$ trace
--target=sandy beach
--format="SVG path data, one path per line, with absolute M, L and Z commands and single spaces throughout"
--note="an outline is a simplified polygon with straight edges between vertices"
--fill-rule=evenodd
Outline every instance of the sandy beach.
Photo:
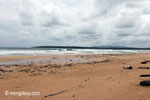
M 44 59 L 46 58 L 52 61 L 46 61 L 42 60 L 42 61 L 36 63 L 32 62 L 25 64 L 0 65 L 0 100 L 150 100 L 150 91 L 149 87 L 144 87 L 139 85 L 139 82 L 143 80 L 149 80 L 150 77 L 140 77 L 140 75 L 145 74 L 150 74 L 150 69 L 139 69 L 139 67 L 150 67 L 150 63 L 144 64 L 140 63 L 145 60 L 150 60 L 150 53 L 142 53 L 140 54 L 125 54 L 91 55 L 56 55 L 34 56 L 26 56 L 4 57 L 0 57 L 0 62 L 7 62 L 21 60 Z M 122 68 L 126 65 L 131 65 L 134 69 L 126 69 Z

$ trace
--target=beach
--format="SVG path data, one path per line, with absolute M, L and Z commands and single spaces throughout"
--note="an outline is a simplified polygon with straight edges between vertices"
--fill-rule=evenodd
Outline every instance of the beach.
M 71 55 L 49 55 L 27 56 L 1 56 L 0 59 L 1 64 L 0 67 L 0 99 L 3 100 L 149 100 L 150 98 L 150 94 L 149 96 L 150 91 L 149 87 L 140 86 L 139 83 L 143 80 L 149 80 L 150 77 L 140 77 L 140 75 L 145 74 L 150 74 L 150 69 L 139 69 L 139 67 L 150 67 L 150 63 L 141 64 L 141 62 L 146 60 L 150 60 L 150 53 L 132 53 L 128 54 L 105 54 Z M 123 69 L 127 65 L 132 66 L 132 69 Z

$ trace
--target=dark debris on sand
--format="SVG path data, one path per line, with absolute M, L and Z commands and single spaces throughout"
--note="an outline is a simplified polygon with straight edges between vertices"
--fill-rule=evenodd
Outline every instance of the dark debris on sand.
M 137 68 L 139 69 L 150 69 L 150 67 L 141 66 L 139 67 Z
M 145 75 L 140 75 L 140 77 L 150 77 L 150 74 L 143 74 Z
M 145 64 L 150 63 L 150 61 L 149 60 L 145 60 L 141 62 L 141 64 Z
M 132 69 L 134 68 L 130 65 L 126 65 L 122 68 L 127 69 Z
M 143 80 L 145 81 L 141 81 L 139 84 L 142 86 L 150 86 L 150 80 Z
M 8 72 L 13 72 L 13 70 L 5 70 L 0 68 L 0 72 L 5 72 L 3 73 Z

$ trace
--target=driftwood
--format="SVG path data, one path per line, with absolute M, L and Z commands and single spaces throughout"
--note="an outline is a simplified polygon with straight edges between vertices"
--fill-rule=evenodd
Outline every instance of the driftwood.
M 150 67 L 146 67 L 142 66 L 144 67 L 141 66 L 137 68 L 140 69 L 150 69 Z
M 65 89 L 60 91 L 59 91 L 45 96 L 44 97 L 43 99 L 49 97 L 49 96 L 53 96 L 67 91 L 69 90 Z
M 144 75 L 140 75 L 140 77 L 150 77 L 150 74 L 146 74 Z

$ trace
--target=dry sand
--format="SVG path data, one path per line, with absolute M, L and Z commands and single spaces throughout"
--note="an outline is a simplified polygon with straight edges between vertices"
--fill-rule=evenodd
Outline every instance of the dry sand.
M 9 57 L 0 57 L 1 62 L 7 61 L 18 60 L 28 59 L 43 58 L 74 58 L 72 57 L 88 58 L 88 61 L 83 61 L 73 62 L 75 61 L 65 62 L 66 61 L 58 62 L 36 63 L 19 65 L 5 66 L 0 66 L 0 100 L 150 100 L 150 88 L 148 87 L 139 86 L 139 82 L 146 79 L 150 79 L 150 77 L 143 78 L 138 75 L 145 74 L 150 74 L 150 69 L 138 69 L 139 66 L 143 66 L 150 67 L 150 64 L 140 64 L 144 60 L 150 60 L 150 54 L 119 54 L 117 55 L 65 55 L 57 56 L 59 55 L 47 56 L 31 56 Z M 10 93 L 25 92 L 29 92 L 31 93 L 36 92 L 40 92 L 40 95 L 36 94 L 35 97 L 33 94 L 29 96 L 24 95 L 20 96 L 16 94 L 10 94 Z M 133 65 L 133 70 L 124 69 L 122 68 L 126 65 Z M 4 95 L 8 93 L 8 95 Z

